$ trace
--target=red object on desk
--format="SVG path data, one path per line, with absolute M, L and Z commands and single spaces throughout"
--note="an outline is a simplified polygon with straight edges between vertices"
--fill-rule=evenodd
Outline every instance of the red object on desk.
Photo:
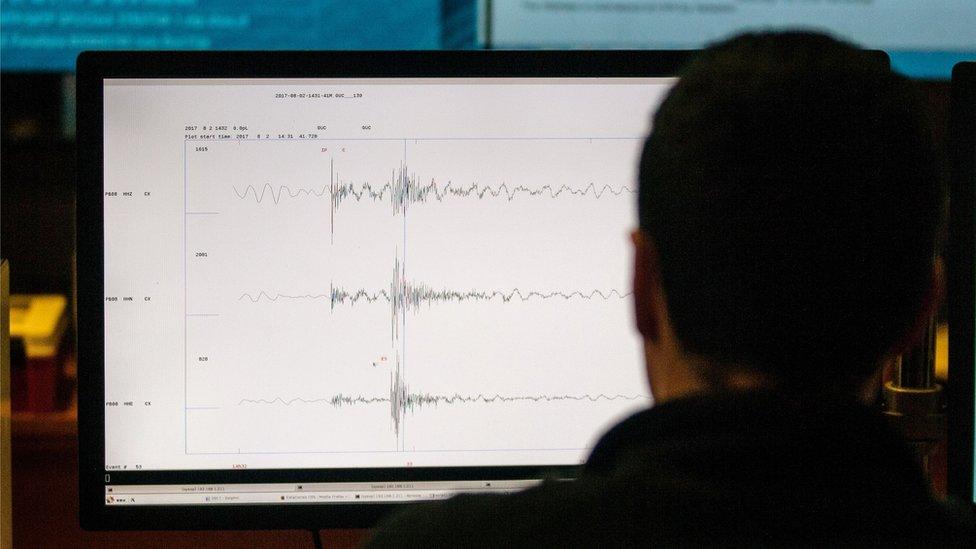
M 67 299 L 62 295 L 13 295 L 11 299 L 10 324 L 11 334 L 11 393 L 12 407 L 15 411 L 50 412 L 62 409 L 67 402 L 63 397 L 65 381 L 64 367 L 65 349 L 64 341 L 67 328 Z
M 59 396 L 64 377 L 62 363 L 59 356 L 28 360 L 26 367 L 27 395 L 27 410 L 34 412 L 52 412 L 61 408 L 63 403 L 59 402 Z

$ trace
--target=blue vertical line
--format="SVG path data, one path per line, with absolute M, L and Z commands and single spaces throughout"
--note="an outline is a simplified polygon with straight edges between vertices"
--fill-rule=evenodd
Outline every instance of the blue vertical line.
M 184 201 L 183 252 L 184 274 L 184 453 L 188 455 L 188 421 L 187 416 L 188 394 L 187 353 L 188 315 L 188 298 L 187 257 L 186 253 L 187 245 L 187 222 L 188 198 L 187 167 L 186 140 L 184 140 L 183 160 L 184 166 Z

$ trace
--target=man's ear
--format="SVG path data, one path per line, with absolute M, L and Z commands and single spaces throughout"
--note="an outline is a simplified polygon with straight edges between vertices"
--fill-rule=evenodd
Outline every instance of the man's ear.
M 661 335 L 662 328 L 659 316 L 661 304 L 657 302 L 661 299 L 660 275 L 657 251 L 652 240 L 639 230 L 633 230 L 631 237 L 634 248 L 633 290 L 636 327 L 645 340 L 658 341 Z

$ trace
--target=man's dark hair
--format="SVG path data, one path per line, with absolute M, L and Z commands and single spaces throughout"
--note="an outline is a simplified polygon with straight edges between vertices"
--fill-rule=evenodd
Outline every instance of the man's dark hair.
M 723 363 L 756 369 L 791 388 L 807 391 L 860 383 L 876 372 L 881 358 L 912 329 L 932 286 L 932 270 L 944 214 L 944 194 L 937 156 L 918 103 L 905 79 L 892 72 L 880 57 L 822 35 L 806 33 L 747 34 L 704 50 L 683 72 L 680 81 L 659 108 L 640 163 L 639 226 L 656 244 L 663 286 L 676 335 L 686 351 Z

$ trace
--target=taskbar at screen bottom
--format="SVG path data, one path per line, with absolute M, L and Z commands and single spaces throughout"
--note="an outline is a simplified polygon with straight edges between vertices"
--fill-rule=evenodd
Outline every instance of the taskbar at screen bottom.
M 397 503 L 427 501 L 446 499 L 459 493 L 489 493 L 502 494 L 515 492 L 540 484 L 539 480 L 524 480 L 434 481 L 416 482 L 377 482 L 226 484 L 144 485 L 109 485 L 105 487 L 105 504 L 111 506 L 222 505 L 263 504 L 340 504 Z

